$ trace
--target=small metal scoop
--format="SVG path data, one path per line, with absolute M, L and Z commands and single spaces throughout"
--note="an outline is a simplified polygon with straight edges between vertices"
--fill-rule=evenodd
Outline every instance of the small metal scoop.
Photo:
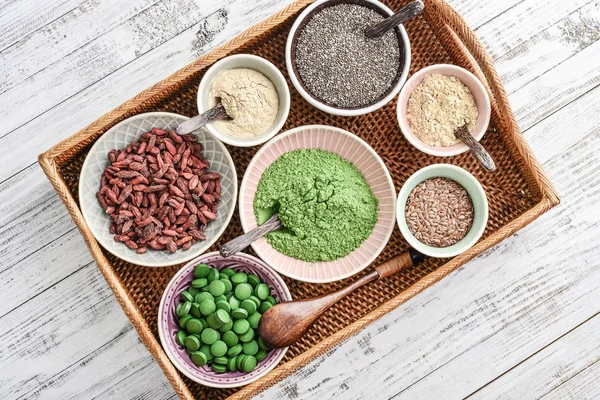
M 195 117 L 189 119 L 183 122 L 177 126 L 175 130 L 178 135 L 183 135 L 191 133 L 196 130 L 205 125 L 216 120 L 228 119 L 229 117 L 222 103 L 220 103 L 215 106 L 207 111 Z
M 396 13 L 382 21 L 368 27 L 365 31 L 365 35 L 370 38 L 375 39 L 380 37 L 390 30 L 411 19 L 420 14 L 424 9 L 424 3 L 420 0 L 416 0 L 408 4 Z

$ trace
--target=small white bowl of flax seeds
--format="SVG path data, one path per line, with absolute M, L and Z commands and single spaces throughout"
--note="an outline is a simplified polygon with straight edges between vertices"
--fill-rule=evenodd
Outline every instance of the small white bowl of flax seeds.
M 480 238 L 484 232 L 488 221 L 488 202 L 484 189 L 475 177 L 462 168 L 448 164 L 434 164 L 421 169 L 409 177 L 399 192 L 397 207 L 397 220 L 400 231 L 411 247 L 424 254 L 432 257 L 443 258 L 453 257 L 471 248 Z

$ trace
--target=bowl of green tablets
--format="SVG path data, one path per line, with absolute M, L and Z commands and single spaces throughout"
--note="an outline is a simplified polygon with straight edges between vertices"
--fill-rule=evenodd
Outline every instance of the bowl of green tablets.
M 276 303 L 292 300 L 291 294 L 281 277 L 260 260 L 243 252 L 227 258 L 222 258 L 217 251 L 200 256 L 179 270 L 169 283 L 159 305 L 158 324 L 159 336 L 164 350 L 176 368 L 193 381 L 210 387 L 227 388 L 242 386 L 258 379 L 277 366 L 288 349 L 272 349 L 258 336 L 257 329 L 261 315 Z

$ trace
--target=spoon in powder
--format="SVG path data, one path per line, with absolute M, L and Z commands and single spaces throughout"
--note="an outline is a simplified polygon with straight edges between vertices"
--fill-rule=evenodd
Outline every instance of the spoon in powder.
M 175 130 L 178 135 L 183 135 L 191 133 L 196 130 L 205 125 L 216 120 L 220 120 L 230 118 L 226 111 L 222 103 L 218 103 L 217 105 L 205 112 L 197 116 L 188 119 L 183 122 L 177 126 Z
M 283 227 L 283 225 L 276 212 L 274 215 L 261 225 L 234 239 L 226 243 L 221 247 L 220 251 L 221 257 L 228 257 L 236 253 L 241 251 L 250 245 L 254 241 L 267 234 Z
M 482 167 L 491 172 L 495 171 L 496 169 L 495 163 L 489 154 L 485 149 L 469 132 L 465 124 L 454 131 L 456 137 L 461 140 L 464 144 L 468 146 L 470 150 L 474 155 Z
M 417 0 L 410 3 L 391 16 L 375 24 L 370 26 L 365 30 L 365 34 L 368 38 L 375 39 L 379 38 L 392 29 L 420 14 L 424 9 L 424 4 L 422 0 Z

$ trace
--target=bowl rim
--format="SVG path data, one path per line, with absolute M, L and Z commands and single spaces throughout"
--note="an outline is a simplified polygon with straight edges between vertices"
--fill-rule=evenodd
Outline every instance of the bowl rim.
M 299 276 L 284 270 L 262 255 L 262 253 L 255 242 L 251 244 L 252 247 L 257 254 L 266 264 L 279 273 L 290 278 L 303 282 L 314 283 L 327 283 L 336 282 L 357 274 L 367 268 L 382 252 L 389 241 L 393 232 L 396 223 L 397 207 L 397 202 L 395 185 L 387 167 L 379 155 L 366 141 L 354 134 L 341 128 L 325 125 L 314 124 L 310 125 L 305 125 L 290 129 L 282 133 L 261 147 L 253 157 L 245 171 L 240 187 L 238 205 L 241 204 L 243 194 L 248 184 L 248 179 L 249 173 L 259 162 L 262 155 L 275 143 L 287 137 L 309 129 L 326 129 L 335 131 L 345 136 L 351 137 L 357 140 L 377 161 L 383 168 L 388 185 L 392 188 L 393 198 L 392 205 L 393 206 L 391 223 L 385 236 L 385 240 L 381 241 L 376 251 L 372 253 L 363 267 L 355 271 L 348 272 L 330 279 L 315 279 Z M 242 215 L 241 209 L 239 206 L 240 223 L 245 234 L 249 229 Z M 352 251 L 357 251 L 360 247 Z
M 411 175 L 403 185 L 398 195 L 396 211 L 397 215 L 396 220 L 401 234 L 411 247 L 425 255 L 438 258 L 448 258 L 456 256 L 466 251 L 476 244 L 483 234 L 487 226 L 489 215 L 489 206 L 487 196 L 480 182 L 468 171 L 460 167 L 450 164 L 441 164 L 432 164 L 420 169 Z M 406 193 L 408 198 L 408 189 L 416 180 L 421 182 L 427 179 L 421 180 L 421 176 L 434 169 L 441 169 L 454 172 L 473 183 L 477 194 L 482 201 L 483 205 L 481 211 L 484 216 L 482 224 L 476 228 L 474 237 L 470 240 L 463 243 L 452 251 L 447 250 L 456 245 L 449 246 L 445 248 L 438 248 L 424 244 L 414 237 L 410 231 L 407 224 L 402 224 L 401 221 L 405 220 L 405 210 L 406 202 L 401 203 L 402 196 Z M 447 178 L 459 183 L 454 178 Z M 436 177 L 446 177 L 437 174 Z M 468 193 L 470 197 L 472 193 Z M 475 228 L 472 225 L 471 229 Z
M 110 253 L 118 258 L 130 263 L 146 267 L 160 268 L 186 262 L 196 257 L 200 256 L 220 238 L 232 219 L 236 207 L 238 196 L 238 187 L 237 174 L 233 160 L 228 150 L 222 143 L 217 140 L 218 145 L 222 147 L 221 149 L 233 173 L 233 202 L 232 206 L 227 214 L 226 219 L 221 227 L 213 238 L 205 240 L 202 244 L 206 248 L 199 252 L 190 252 L 194 246 L 188 250 L 188 254 L 180 260 L 164 262 L 148 262 L 140 263 L 136 260 L 133 260 L 129 255 L 132 250 L 123 245 L 123 254 L 116 252 L 104 245 L 104 240 L 96 236 L 93 226 L 88 218 L 88 212 L 83 202 L 79 201 L 81 213 L 85 221 L 97 242 Z M 118 123 L 113 126 L 99 137 L 90 149 L 83 162 L 79 179 L 86 175 L 86 170 L 90 168 L 90 159 L 88 156 L 98 149 L 103 138 L 107 138 L 107 134 L 134 120 L 146 118 L 149 116 L 159 116 L 179 118 L 186 120 L 190 118 L 176 113 L 166 112 L 148 112 L 134 115 Z M 82 197 L 81 190 L 83 190 L 82 185 L 78 185 L 78 195 L 80 200 Z
M 204 253 L 193 259 L 188 261 L 170 280 L 162 294 L 158 309 L 157 316 L 159 339 L 162 347 L 170 362 L 175 366 L 177 370 L 196 383 L 210 387 L 219 388 L 233 388 L 247 385 L 259 379 L 277 367 L 288 351 L 289 347 L 282 348 L 273 350 L 280 350 L 280 354 L 274 358 L 275 361 L 272 368 L 266 370 L 254 377 L 249 381 L 237 384 L 216 384 L 212 382 L 198 381 L 196 377 L 190 376 L 174 357 L 172 358 L 167 348 L 163 343 L 167 343 L 167 338 L 165 338 L 165 329 L 163 325 L 160 316 L 165 307 L 166 294 L 176 280 L 182 275 L 189 273 L 189 269 L 194 267 L 197 263 L 202 262 L 201 258 L 210 258 L 214 256 L 221 257 L 218 251 L 208 253 Z M 242 256 L 246 257 L 260 265 L 263 268 L 272 272 L 283 289 L 283 293 L 286 301 L 292 301 L 293 299 L 289 290 L 285 282 L 279 274 L 270 267 L 261 259 L 246 253 L 237 253 Z
M 470 150 L 464 143 L 460 142 L 453 146 L 458 147 L 454 150 L 439 150 L 446 148 L 431 146 L 420 140 L 408 125 L 403 117 L 407 111 L 403 106 L 402 98 L 410 97 L 414 88 L 410 89 L 412 83 L 418 80 L 421 81 L 427 76 L 436 73 L 453 76 L 452 72 L 459 72 L 465 74 L 476 87 L 484 99 L 484 104 L 478 104 L 478 112 L 483 112 L 484 116 L 484 122 L 483 129 L 472 133 L 473 137 L 478 141 L 482 139 L 488 129 L 491 117 L 491 105 L 489 95 L 482 82 L 472 73 L 466 69 L 452 64 L 435 64 L 423 68 L 412 75 L 401 89 L 398 100 L 396 110 L 396 115 L 400 129 L 405 138 L 416 148 L 421 151 L 432 156 L 447 157 L 458 155 Z M 462 84 L 467 84 L 461 80 Z
M 409 37 L 403 25 L 397 27 L 402 38 L 405 51 L 405 62 L 399 79 L 395 86 L 384 98 L 373 104 L 368 106 L 354 109 L 347 109 L 331 106 L 317 99 L 308 93 L 303 87 L 294 71 L 291 56 L 291 51 L 293 39 L 300 25 L 304 20 L 314 9 L 331 0 L 318 0 L 306 8 L 296 19 L 288 35 L 285 47 L 285 57 L 287 72 L 293 85 L 303 98 L 311 105 L 320 110 L 332 115 L 343 116 L 360 116 L 375 111 L 384 106 L 396 97 L 407 80 L 410 69 L 411 61 L 411 49 Z M 377 0 L 362 0 L 372 4 L 391 16 L 394 12 L 389 7 Z
M 223 65 L 239 59 L 244 59 L 261 64 L 275 75 L 285 89 L 281 94 L 278 90 L 279 102 L 279 107 L 283 106 L 284 110 L 279 122 L 273 125 L 270 130 L 249 140 L 247 139 L 242 141 L 235 137 L 223 133 L 216 128 L 212 122 L 204 126 L 215 138 L 227 144 L 238 147 L 252 147 L 264 143 L 274 137 L 280 130 L 287 120 L 291 105 L 291 97 L 289 87 L 285 78 L 279 69 L 270 61 L 262 57 L 251 54 L 242 53 L 223 57 L 207 69 L 202 78 L 198 87 L 196 99 L 197 99 L 197 107 L 199 114 L 207 110 L 200 106 L 203 104 L 202 98 L 205 93 L 211 89 L 207 85 L 214 83 L 214 79 L 210 82 L 205 78 L 211 74 L 216 74 L 220 69 L 227 70 L 231 68 L 222 67 Z

